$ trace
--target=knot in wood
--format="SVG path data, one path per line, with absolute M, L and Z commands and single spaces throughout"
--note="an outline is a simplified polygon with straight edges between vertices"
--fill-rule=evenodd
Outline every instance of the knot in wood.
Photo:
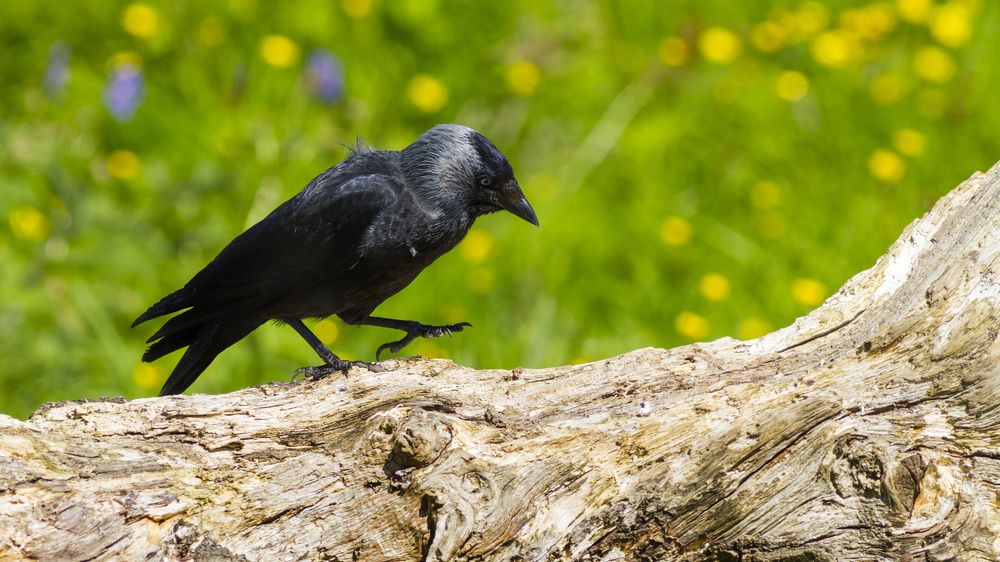
M 429 465 L 439 458 L 452 440 L 452 433 L 450 428 L 437 414 L 430 414 L 424 410 L 415 409 L 404 418 L 397 429 L 394 438 L 391 460 L 402 468 L 419 468 Z
M 834 447 L 835 460 L 831 469 L 831 481 L 838 495 L 843 498 L 859 495 L 869 498 L 881 497 L 882 483 L 885 473 L 885 464 L 883 452 L 879 447 L 862 436 L 858 435 L 848 435 L 841 438 Z

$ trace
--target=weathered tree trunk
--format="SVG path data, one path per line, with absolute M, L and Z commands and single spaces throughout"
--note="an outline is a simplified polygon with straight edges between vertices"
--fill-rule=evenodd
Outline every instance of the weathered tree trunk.
M 754 341 L 719 340 L 670 350 L 644 349 L 597 363 L 540 370 L 474 371 L 440 360 L 395 360 L 387 373 L 357 372 L 316 382 L 274 383 L 225 395 L 50 404 L 24 422 L 0 416 L 0 559 L 390 560 L 1000 560 L 1000 165 L 960 185 L 906 231 L 873 268 L 854 277 L 819 309 L 784 329 Z

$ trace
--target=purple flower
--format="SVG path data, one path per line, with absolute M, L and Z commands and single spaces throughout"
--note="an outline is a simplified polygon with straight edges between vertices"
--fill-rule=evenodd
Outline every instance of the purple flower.
M 320 100 L 326 103 L 337 103 L 344 97 L 343 66 L 333 54 L 323 49 L 315 49 L 309 55 L 305 71 L 305 78 L 308 89 Z
M 111 72 L 109 81 L 104 92 L 104 103 L 117 121 L 130 121 L 144 96 L 144 86 L 142 72 L 140 67 L 132 63 L 125 62 L 114 66 Z
M 51 47 L 49 52 L 48 63 L 45 71 L 44 80 L 45 91 L 52 97 L 59 95 L 65 88 L 68 82 L 70 76 L 69 67 L 70 48 L 64 41 L 57 41 Z

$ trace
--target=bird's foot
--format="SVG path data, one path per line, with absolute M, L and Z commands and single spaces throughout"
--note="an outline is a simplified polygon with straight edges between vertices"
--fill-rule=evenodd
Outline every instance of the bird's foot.
M 376 361 L 379 361 L 381 353 L 385 350 L 389 350 L 390 353 L 396 353 L 408 345 L 417 338 L 433 338 L 451 334 L 456 332 L 460 332 L 467 327 L 472 327 L 471 323 L 464 322 L 454 324 L 437 326 L 416 323 L 407 333 L 404 337 L 399 340 L 383 344 L 376 350 Z
M 330 375 L 338 371 L 346 377 L 351 368 L 356 367 L 362 367 L 367 369 L 372 372 L 381 372 L 386 369 L 379 364 L 360 361 L 351 361 L 338 359 L 330 363 L 319 366 L 310 366 L 297 369 L 293 374 L 291 379 L 294 383 L 299 377 L 315 381 Z

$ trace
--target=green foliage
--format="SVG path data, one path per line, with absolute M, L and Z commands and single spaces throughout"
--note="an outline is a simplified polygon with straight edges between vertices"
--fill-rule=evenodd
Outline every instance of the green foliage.
M 1 77 L 0 101 L 0 411 L 24 417 L 45 400 L 155 393 L 177 355 L 148 366 L 138 361 L 153 325 L 130 329 L 130 322 L 152 302 L 183 284 L 237 234 L 343 156 L 357 133 L 378 148 L 399 149 L 436 122 L 461 122 L 485 132 L 509 157 L 542 222 L 538 230 L 506 214 L 483 218 L 466 242 L 379 309 L 380 314 L 437 323 L 470 320 L 476 327 L 451 339 L 423 341 L 409 349 L 483 368 L 539 367 L 601 358 L 643 346 L 668 346 L 725 336 L 750 337 L 786 324 L 816 305 L 849 276 L 871 265 L 903 228 L 951 187 L 1000 158 L 1000 114 L 995 111 L 1000 47 L 1000 5 L 977 0 L 868 2 L 714 1 L 478 2 L 403 0 L 164 2 L 121 4 L 96 0 L 62 3 L 16 0 L 0 4 Z M 220 357 L 192 390 L 217 393 L 288 376 L 295 368 L 318 360 L 291 329 L 267 325 Z M 379 328 L 346 328 L 332 321 L 317 329 L 345 357 L 372 359 L 376 346 L 399 335 Z M 113 115 L 104 96 L 113 74 L 141 68 L 144 91 L 132 117 Z M 307 70 L 315 49 L 331 53 L 343 65 L 343 95 L 321 99 Z M 60 56 L 67 60 L 68 80 L 59 80 Z

